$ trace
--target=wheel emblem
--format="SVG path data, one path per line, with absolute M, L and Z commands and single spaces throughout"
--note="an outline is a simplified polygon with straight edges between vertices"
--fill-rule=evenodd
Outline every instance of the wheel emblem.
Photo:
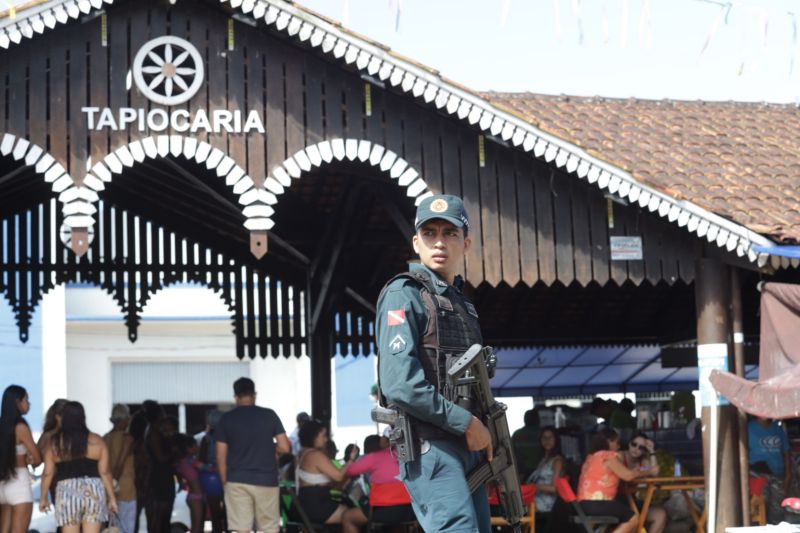
M 173 36 L 162 36 L 149 41 L 141 47 L 134 58 L 133 69 L 134 80 L 139 91 L 152 101 L 167 106 L 180 104 L 189 100 L 196 94 L 203 82 L 204 76 L 204 67 L 202 58 L 196 48 L 186 40 Z

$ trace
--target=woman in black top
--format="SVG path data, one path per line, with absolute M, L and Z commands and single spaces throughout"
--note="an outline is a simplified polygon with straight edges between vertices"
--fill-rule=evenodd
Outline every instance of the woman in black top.
M 99 435 L 90 432 L 86 426 L 84 409 L 80 403 L 71 401 L 64 406 L 60 428 L 53 437 L 50 444 L 45 451 L 45 466 L 41 488 L 40 510 L 44 512 L 49 509 L 48 490 L 52 482 L 56 482 L 55 513 L 56 521 L 64 533 L 99 533 L 103 522 L 108 521 L 109 511 L 117 513 L 117 505 L 108 464 L 108 451 L 105 443 Z
M 150 424 L 145 440 L 145 448 L 149 464 L 149 474 L 147 486 L 147 499 L 145 503 L 145 509 L 149 533 L 168 533 L 170 529 L 171 516 L 175 497 L 174 454 L 172 439 L 177 433 L 177 421 L 172 417 L 163 417 Z

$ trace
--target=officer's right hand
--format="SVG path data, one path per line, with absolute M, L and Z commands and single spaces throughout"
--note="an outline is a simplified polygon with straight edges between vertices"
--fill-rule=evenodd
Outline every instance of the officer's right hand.
M 468 449 L 471 451 L 480 451 L 485 449 L 487 453 L 487 458 L 490 462 L 493 458 L 493 450 L 491 436 L 488 430 L 482 422 L 477 417 L 473 416 L 465 433 Z

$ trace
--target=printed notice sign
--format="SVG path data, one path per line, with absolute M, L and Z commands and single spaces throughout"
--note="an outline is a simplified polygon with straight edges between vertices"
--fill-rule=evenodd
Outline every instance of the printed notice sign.
M 702 406 L 727 405 L 728 403 L 724 397 L 718 395 L 710 382 L 709 378 L 711 371 L 715 369 L 723 371 L 728 371 L 728 347 L 726 343 L 715 343 L 698 345 L 699 389 Z
M 642 240 L 640 236 L 610 236 L 610 243 L 611 260 L 627 261 L 630 260 L 643 260 L 643 251 Z

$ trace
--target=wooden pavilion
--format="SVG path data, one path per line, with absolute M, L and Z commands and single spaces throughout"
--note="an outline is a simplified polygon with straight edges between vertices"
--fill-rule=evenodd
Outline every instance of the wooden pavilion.
M 125 317 L 129 338 L 135 342 L 140 312 L 154 293 L 176 281 L 195 281 L 214 289 L 230 308 L 237 357 L 311 356 L 314 416 L 329 418 L 331 353 L 373 353 L 374 303 L 383 283 L 413 258 L 409 243 L 415 204 L 437 191 L 462 195 L 473 220 L 473 245 L 463 268 L 489 343 L 506 346 L 667 342 L 697 338 L 702 366 L 743 367 L 734 356 L 744 334 L 757 334 L 755 283 L 764 275 L 792 279 L 798 260 L 785 257 L 781 246 L 800 238 L 800 214 L 796 200 L 800 121 L 796 107 L 564 98 L 475 92 L 287 0 L 37 0 L 0 19 L 0 248 L 3 254 L 0 287 L 14 309 L 22 341 L 43 292 L 69 281 L 93 282 L 113 295 Z M 723 468 L 723 481 L 738 484 L 738 468 Z M 738 508 L 722 506 L 723 521 L 735 522 Z M 734 417 L 723 417 L 723 430 L 735 435 Z

